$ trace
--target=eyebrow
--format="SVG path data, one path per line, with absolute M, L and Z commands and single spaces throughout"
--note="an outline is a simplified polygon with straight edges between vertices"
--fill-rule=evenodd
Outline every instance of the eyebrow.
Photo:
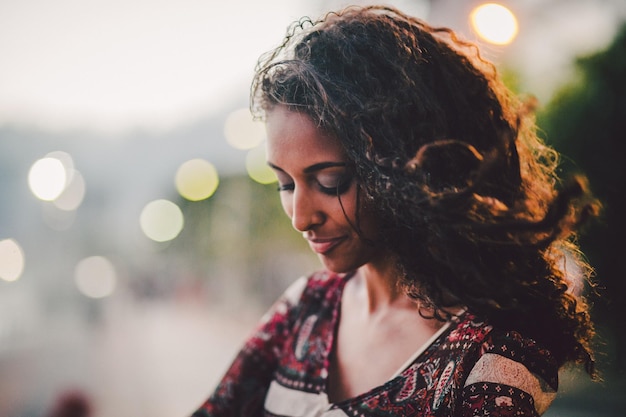
M 344 162 L 332 162 L 323 162 L 317 163 L 307 167 L 302 171 L 307 174 L 316 172 L 327 168 L 338 167 L 344 167 L 348 165 Z M 272 168 L 279 171 L 284 172 L 284 170 L 270 162 L 266 163 Z

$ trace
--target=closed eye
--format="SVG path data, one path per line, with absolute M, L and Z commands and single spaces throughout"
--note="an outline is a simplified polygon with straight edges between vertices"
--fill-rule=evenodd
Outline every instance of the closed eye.
M 290 184 L 286 184 L 280 185 L 278 186 L 277 191 L 281 192 L 286 191 L 292 191 L 295 189 L 295 185 L 292 183 L 288 183 Z
M 336 182 L 334 186 L 328 186 L 321 184 L 323 183 L 318 182 L 319 186 L 321 192 L 328 195 L 339 195 L 343 194 L 348 191 L 352 183 L 352 175 L 344 175 L 338 178 L 337 178 Z
M 316 185 L 320 192 L 332 196 L 337 196 L 343 194 L 349 190 L 353 180 L 353 175 L 345 170 L 346 162 L 320 162 L 307 167 L 303 170 L 308 182 Z M 295 184 L 282 168 L 275 165 L 268 161 L 268 165 L 274 170 L 277 175 L 279 182 L 277 191 L 282 192 L 291 192 L 295 190 Z

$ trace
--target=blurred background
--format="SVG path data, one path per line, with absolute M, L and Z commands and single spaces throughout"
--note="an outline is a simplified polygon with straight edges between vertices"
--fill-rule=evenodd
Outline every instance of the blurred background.
M 56 0 L 1 0 L 0 13 L 0 417 L 69 416 L 187 416 L 207 397 L 255 322 L 291 281 L 317 268 L 319 263 L 282 213 L 271 174 L 264 166 L 263 127 L 252 121 L 247 109 L 249 85 L 258 56 L 279 43 L 288 24 L 304 15 L 316 17 L 330 8 L 374 2 L 322 0 L 212 0 Z M 617 314 L 625 294 L 623 257 L 626 208 L 619 194 L 625 190 L 626 96 L 626 3 L 621 0 L 540 0 L 508 1 L 478 9 L 485 2 L 450 0 L 400 0 L 386 2 L 438 25 L 448 26 L 482 46 L 484 55 L 497 65 L 511 88 L 523 95 L 536 97 L 541 137 L 564 153 L 563 175 L 584 171 L 606 207 L 602 218 L 583 232 L 580 243 L 596 270 L 597 294 L 589 292 L 598 326 L 598 365 L 604 382 L 592 383 L 578 370 L 563 370 L 561 391 L 548 416 L 623 416 L 626 404 L 624 325 Z M 61 402 L 78 414 L 59 412 Z

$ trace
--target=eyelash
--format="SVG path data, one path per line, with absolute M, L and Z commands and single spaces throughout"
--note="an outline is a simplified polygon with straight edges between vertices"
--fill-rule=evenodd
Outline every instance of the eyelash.
M 332 196 L 344 194 L 349 188 L 351 184 L 352 178 L 348 177 L 346 178 L 341 178 L 337 185 L 333 187 L 325 187 L 318 183 L 318 187 L 322 193 Z M 286 191 L 293 191 L 295 188 L 295 184 L 289 183 L 290 184 L 278 185 L 277 191 L 281 192 Z
M 284 191 L 293 191 L 295 187 L 293 183 L 291 184 L 279 185 L 277 189 L 277 191 L 281 192 Z

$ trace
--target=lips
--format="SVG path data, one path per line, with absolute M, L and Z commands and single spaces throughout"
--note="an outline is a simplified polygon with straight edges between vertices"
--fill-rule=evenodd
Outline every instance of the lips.
M 327 254 L 332 250 L 338 245 L 346 239 L 345 235 L 344 237 L 332 238 L 307 238 L 310 246 L 313 251 L 319 254 Z

